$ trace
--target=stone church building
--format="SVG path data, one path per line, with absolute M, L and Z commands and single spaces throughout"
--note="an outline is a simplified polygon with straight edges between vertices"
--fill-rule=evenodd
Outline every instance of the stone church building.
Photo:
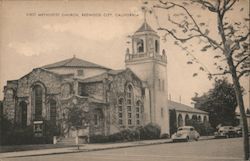
M 169 117 L 168 102 L 167 98 L 168 94 L 167 73 L 167 58 L 164 50 L 160 53 L 160 38 L 154 30 L 145 21 L 139 29 L 132 35 L 132 51 L 127 50 L 125 54 L 125 61 L 126 69 L 120 70 L 115 70 L 90 62 L 75 57 L 33 69 L 31 72 L 16 80 L 9 80 L 4 88 L 3 113 L 11 120 L 21 127 L 25 127 L 29 125 L 42 124 L 45 120 L 59 127 L 61 131 L 65 136 L 74 135 L 74 130 L 69 130 L 65 121 L 67 117 L 67 110 L 74 106 L 83 108 L 84 112 L 88 113 L 90 120 L 83 123 L 82 135 L 109 135 L 127 128 L 134 128 L 145 125 L 152 122 L 158 124 L 161 128 L 161 133 L 169 133 Z

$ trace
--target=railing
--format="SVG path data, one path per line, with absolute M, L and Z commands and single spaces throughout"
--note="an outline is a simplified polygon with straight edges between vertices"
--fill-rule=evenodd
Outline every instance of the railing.
M 153 56 L 146 54 L 142 53 L 144 54 L 128 54 L 127 52 L 126 57 L 126 61 L 140 59 L 140 58 L 144 58 L 148 57 L 153 58 L 160 61 L 167 62 L 167 57 L 165 55 L 153 54 L 151 55 Z

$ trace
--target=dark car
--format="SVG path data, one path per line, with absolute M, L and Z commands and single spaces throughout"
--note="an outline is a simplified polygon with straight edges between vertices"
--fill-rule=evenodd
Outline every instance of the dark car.
M 242 127 L 238 126 L 234 127 L 235 132 L 237 137 L 241 137 L 242 135 Z
M 217 132 L 215 132 L 215 137 L 218 138 L 229 138 L 236 137 L 237 135 L 235 128 L 232 126 L 223 126 L 219 128 Z

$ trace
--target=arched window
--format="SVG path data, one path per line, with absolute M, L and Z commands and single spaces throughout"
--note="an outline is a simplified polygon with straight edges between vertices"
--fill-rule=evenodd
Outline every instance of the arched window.
M 52 99 L 52 101 L 51 99 L 49 103 L 50 109 L 50 119 L 53 124 L 56 124 L 56 111 L 57 113 L 56 106 L 56 101 Z
M 141 125 L 141 119 L 142 115 L 141 117 L 142 113 L 142 103 L 139 101 L 137 101 L 136 104 L 136 123 L 137 127 L 139 125 Z
M 184 126 L 183 125 L 183 119 L 181 114 L 179 114 L 178 117 L 178 127 Z
M 140 38 L 137 42 L 137 53 L 139 53 L 144 52 L 144 41 L 141 39 Z
M 13 101 L 14 95 L 14 91 L 11 89 L 7 89 L 5 95 L 5 101 L 9 101 L 9 102 Z
M 197 121 L 197 117 L 198 116 L 194 115 L 192 116 L 192 120 Z
M 119 125 L 123 125 L 123 111 L 124 99 L 122 98 L 121 97 L 118 101 L 118 123 Z
M 159 49 L 159 44 L 158 40 L 155 40 L 155 52 L 158 53 Z
M 34 98 L 35 114 L 35 120 L 41 120 L 42 118 L 42 112 L 43 96 L 43 90 L 41 86 L 39 85 L 35 85 L 33 91 L 34 89 Z
M 198 122 L 201 122 L 201 116 L 199 114 L 198 118 Z
M 185 119 L 185 125 L 188 125 L 189 123 L 189 118 L 188 114 L 186 114 Z
M 207 116 L 204 116 L 203 121 L 205 123 L 207 123 L 208 119 L 207 121 Z
M 128 125 L 132 125 L 132 103 L 133 93 L 133 89 L 132 85 L 128 85 L 127 88 L 126 92 L 127 98 L 126 96 L 127 104 L 127 121 Z
M 20 106 L 21 116 L 21 127 L 26 127 L 27 123 L 27 103 L 23 101 L 19 103 L 21 104 L 18 106 Z

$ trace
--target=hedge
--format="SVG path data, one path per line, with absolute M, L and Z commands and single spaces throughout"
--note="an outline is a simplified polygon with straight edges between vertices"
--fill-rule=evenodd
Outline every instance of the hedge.
M 109 135 L 110 136 L 96 135 L 90 136 L 90 142 L 93 143 L 97 143 L 114 142 L 124 142 L 129 141 L 144 140 L 157 139 L 164 138 L 168 137 L 168 134 L 164 134 L 162 137 L 160 136 L 161 132 L 160 128 L 158 125 L 150 123 L 143 127 L 141 127 L 134 129 L 126 129 L 116 133 Z

